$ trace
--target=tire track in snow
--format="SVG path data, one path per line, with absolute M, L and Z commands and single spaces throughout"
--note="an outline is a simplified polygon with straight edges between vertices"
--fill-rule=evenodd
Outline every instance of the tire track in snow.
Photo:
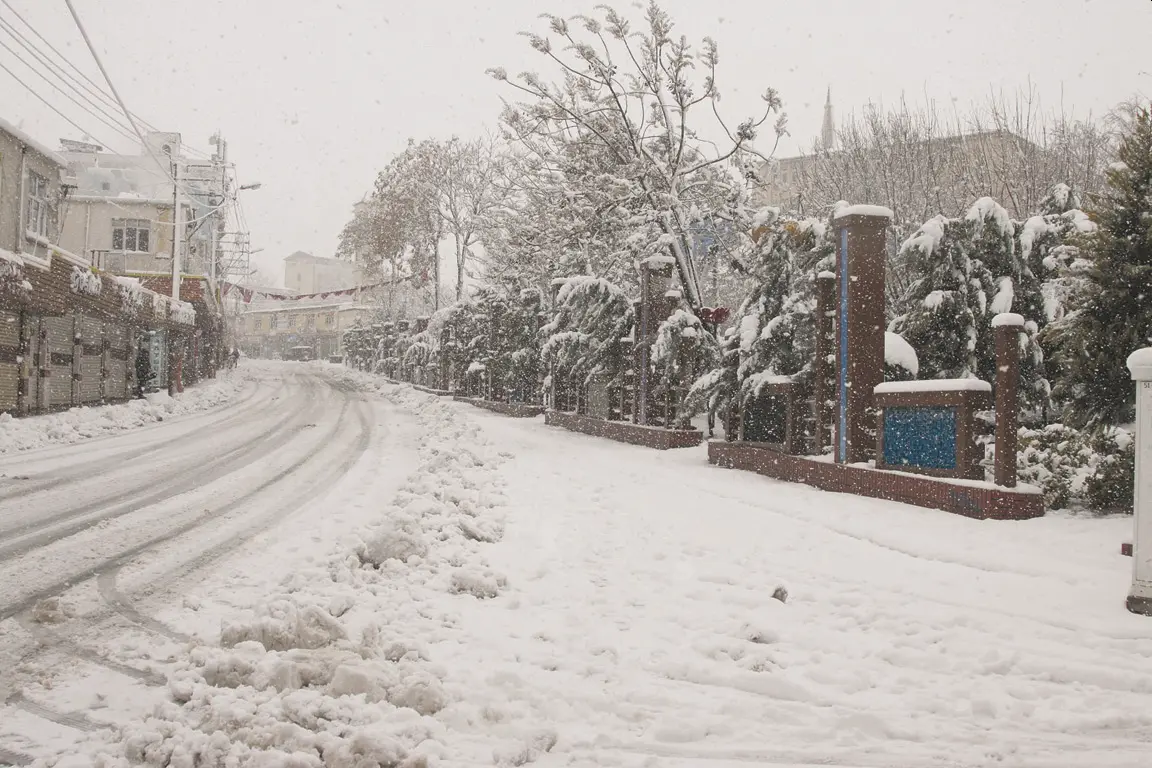
M 241 397 L 203 410 L 186 412 L 163 420 L 100 435 L 70 443 L 52 444 L 8 454 L 0 453 L 0 465 L 5 469 L 14 469 L 28 465 L 58 460 L 60 454 L 66 454 L 79 448 L 89 449 L 106 442 L 119 441 L 133 442 L 140 438 L 150 438 L 153 432 L 179 426 L 194 426 L 189 423 L 217 416 L 228 418 L 227 414 L 242 408 L 254 399 L 266 382 L 260 379 L 250 379 L 251 391 Z M 162 436 L 156 443 L 164 443 L 167 439 Z
M 7 541 L 0 548 L 0 561 L 22 556 L 40 547 L 65 538 L 105 521 L 114 519 L 151 506 L 224 477 L 263 458 L 254 452 L 259 446 L 280 438 L 284 433 L 299 432 L 305 426 L 295 424 L 302 419 L 298 413 L 296 419 L 283 422 L 273 422 L 269 428 L 228 451 L 206 462 L 175 476 L 172 483 L 154 492 L 155 482 L 132 488 L 81 507 L 60 512 L 37 521 L 31 525 L 6 531 Z M 149 494 L 109 509 L 110 506 L 138 496 L 142 492 Z M 76 519 L 76 523 L 60 528 L 59 524 L 70 519 Z M 0 621 L 7 615 L 0 608 Z
M 176 482 L 145 498 L 69 525 L 66 535 L 52 530 L 34 534 L 37 542 L 29 544 L 25 537 L 0 548 L 0 561 L 29 554 L 41 546 L 61 540 L 105 520 L 117 518 L 142 510 L 225 477 L 258 461 L 265 459 L 265 455 L 253 449 L 265 443 L 277 440 L 285 433 L 298 433 L 304 430 L 313 409 L 324 406 L 307 392 L 301 393 L 301 397 L 312 409 L 296 412 L 288 421 L 276 423 L 268 431 L 245 443 L 250 454 L 238 461 L 232 460 L 240 453 L 237 448 L 211 462 L 190 468 L 175 478 Z M 129 553 L 138 554 L 180 532 L 190 530 L 204 520 L 213 518 L 210 512 L 195 517 L 189 522 L 145 541 L 111 558 L 88 564 L 78 573 L 74 573 L 0 608 L 0 621 L 17 615 L 31 608 L 38 601 L 65 591 L 77 583 L 87 580 Z M 68 512 L 65 518 L 98 511 L 102 505 L 93 505 L 82 513 Z M 209 477 L 201 473 L 206 467 L 214 470 Z M 308 386 L 306 390 L 315 390 L 316 386 Z
M 278 508 L 274 513 L 257 517 L 241 532 L 222 543 L 211 547 L 157 580 L 151 580 L 152 592 L 156 588 L 187 576 L 230 554 L 273 525 L 290 517 L 335 485 L 361 457 L 369 446 L 373 434 L 371 421 L 361 407 L 364 400 L 353 398 L 355 412 L 361 427 L 357 440 L 336 459 L 335 465 L 286 507 Z M 145 629 L 179 642 L 191 641 L 191 637 L 175 630 L 136 608 L 132 599 L 118 588 L 117 582 L 120 572 L 128 563 L 122 563 L 100 574 L 97 579 L 99 593 L 109 607 L 130 621 Z M 267 484 L 239 498 L 218 512 L 223 515 L 252 501 L 268 488 Z M 345 413 L 340 418 L 326 439 L 340 431 Z M 294 469 L 302 468 L 317 455 L 311 453 L 302 464 L 295 465 Z M 338 382 L 331 382 L 339 390 Z M 274 479 L 273 484 L 280 482 Z
M 326 382 L 320 377 L 309 376 L 304 381 L 305 389 L 302 395 L 307 404 L 324 408 L 324 399 L 311 396 L 325 382 L 329 389 L 345 393 L 344 402 L 333 425 L 318 442 L 319 446 L 327 445 L 345 426 L 350 404 L 354 409 L 361 427 L 359 436 L 347 450 L 340 452 L 335 462 L 329 460 L 322 465 L 330 470 L 322 475 L 321 480 L 299 496 L 292 511 L 302 507 L 329 488 L 361 457 L 371 441 L 372 420 L 365 412 L 363 398 L 346 397 L 356 389 L 339 382 Z M 109 563 L 113 567 L 113 577 L 130 559 L 217 519 L 241 507 L 308 464 L 325 458 L 323 451 L 309 450 L 305 455 L 243 496 L 164 535 L 152 539 L 82 573 L 54 585 L 60 593 L 76 584 L 102 572 Z M 167 680 L 160 675 L 116 662 L 34 622 L 28 612 L 35 602 L 26 598 L 17 619 L 36 636 L 37 647 L 21 659 L 22 663 L 54 650 L 102 666 L 151 686 L 163 686 Z M 59 712 L 24 697 L 21 691 L 8 702 L 42 718 L 67 726 L 88 730 L 102 727 L 72 713 Z M 266 528 L 273 518 L 285 515 L 282 509 L 275 515 L 264 515 L 245 528 L 242 541 L 231 540 L 200 555 L 194 563 L 181 566 L 178 571 L 196 570 L 231 551 Z M 0 757 L 15 756 L 13 764 L 27 764 L 32 761 L 16 753 L 0 753 Z M 86 616 L 84 623 L 94 630 L 103 616 Z M 151 620 L 153 630 L 159 629 L 169 637 L 174 633 L 158 622 Z M 144 618 L 147 625 L 150 620 L 138 612 L 128 611 L 128 619 Z M 297 415 L 297 420 L 310 418 L 309 409 Z M 9 610 L 0 615 L 0 620 L 11 615 Z
M 171 441 L 174 436 L 149 443 L 137 448 L 78 463 L 69 464 L 68 469 L 49 470 L 35 475 L 31 480 L 0 493 L 0 501 L 22 498 L 79 480 L 101 475 L 107 470 L 121 467 L 130 462 L 157 450 L 158 446 Z M 251 394 L 243 399 L 219 408 L 192 415 L 184 424 L 189 425 L 190 436 L 182 432 L 179 436 L 186 447 L 204 441 L 218 439 L 218 434 L 212 431 L 213 427 L 226 422 L 231 426 L 237 423 L 232 411 L 243 408 L 242 418 L 246 421 L 253 421 L 274 406 L 279 392 L 285 388 L 284 382 L 271 392 L 267 400 L 254 408 L 244 408 L 251 401 L 265 384 L 258 381 Z M 59 448 L 79 452 L 90 452 L 94 443 L 124 435 L 120 434 L 87 440 Z M 49 462 L 61 462 L 61 458 L 49 459 L 37 457 L 21 463 L 0 462 L 0 471 L 9 472 L 23 465 Z M 134 436 L 138 432 L 172 426 L 170 421 L 131 431 Z M 210 415 L 217 416 L 200 423 L 195 420 Z M 43 477 L 45 482 L 35 483 Z
M 33 758 L 29 756 L 0 747 L 0 767 L 5 766 L 26 766 L 33 764 Z
M 61 713 L 27 698 L 21 692 L 17 692 L 8 698 L 4 703 L 10 706 L 15 706 L 44 719 L 74 729 L 87 732 L 94 732 L 104 727 L 88 719 L 83 713 Z

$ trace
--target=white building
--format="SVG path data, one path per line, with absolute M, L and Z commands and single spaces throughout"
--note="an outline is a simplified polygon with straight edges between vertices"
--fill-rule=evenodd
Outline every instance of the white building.
M 301 251 L 297 251 L 284 259 L 285 269 L 285 285 L 290 291 L 300 294 L 311 294 L 357 287 L 363 282 L 359 265 L 341 259 L 318 257 Z

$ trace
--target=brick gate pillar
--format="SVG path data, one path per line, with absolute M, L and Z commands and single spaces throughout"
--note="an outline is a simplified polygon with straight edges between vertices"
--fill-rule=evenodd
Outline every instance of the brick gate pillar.
M 994 331 L 996 360 L 995 391 L 995 457 L 994 480 L 997 485 L 1011 488 L 1017 485 L 1017 452 L 1019 421 L 1020 337 L 1025 321 L 1021 315 L 1014 313 L 1000 313 L 991 320 Z
M 834 219 L 837 246 L 836 355 L 835 457 L 838 463 L 864 462 L 875 448 L 876 441 L 872 430 L 875 420 L 872 411 L 873 389 L 883 382 L 885 313 L 886 232 L 892 216 L 890 210 L 876 206 L 846 206 L 837 210 Z

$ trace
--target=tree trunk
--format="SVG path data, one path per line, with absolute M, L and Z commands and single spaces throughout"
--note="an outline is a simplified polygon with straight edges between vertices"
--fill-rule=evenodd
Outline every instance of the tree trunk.
M 457 254 L 457 272 L 456 301 L 462 300 L 464 291 L 465 267 L 467 251 L 467 247 L 461 243 L 458 236 L 456 240 Z

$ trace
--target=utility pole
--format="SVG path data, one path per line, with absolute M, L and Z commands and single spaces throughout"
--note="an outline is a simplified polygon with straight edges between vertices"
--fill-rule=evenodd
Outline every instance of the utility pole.
M 180 168 L 178 159 L 173 157 L 172 167 L 173 173 L 173 207 L 172 274 L 171 297 L 175 300 L 180 300 L 181 266 L 181 239 L 183 224 L 182 206 L 179 199 L 179 186 Z

